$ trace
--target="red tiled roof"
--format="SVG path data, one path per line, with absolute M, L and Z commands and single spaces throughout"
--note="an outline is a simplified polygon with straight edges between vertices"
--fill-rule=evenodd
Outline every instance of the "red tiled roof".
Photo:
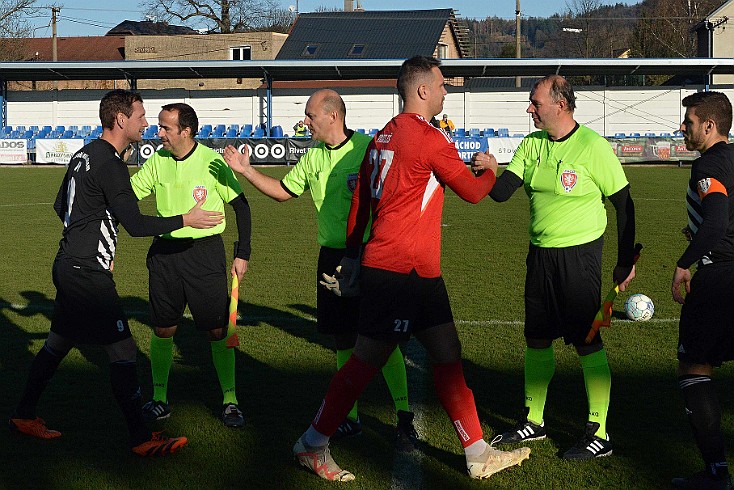
M 125 61 L 124 49 L 125 43 L 125 36 L 91 36 L 87 37 L 57 37 L 57 61 Z M 6 39 L 5 42 L 16 44 L 25 61 L 53 61 L 52 50 L 52 38 L 23 38 L 21 39 Z M 9 46 L 11 50 L 15 46 Z

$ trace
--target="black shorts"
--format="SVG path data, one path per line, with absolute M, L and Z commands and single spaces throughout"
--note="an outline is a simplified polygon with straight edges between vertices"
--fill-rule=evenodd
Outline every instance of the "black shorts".
M 360 305 L 359 334 L 371 338 L 390 341 L 397 343 L 409 339 L 412 334 L 454 321 L 445 284 L 441 276 L 434 278 L 422 278 L 413 270 L 409 275 L 362 266 L 361 270 L 360 285 L 362 296 Z
M 148 252 L 147 261 L 149 276 L 150 319 L 153 327 L 171 327 L 177 325 L 181 322 L 187 303 L 198 330 L 206 331 L 226 327 L 228 320 L 228 304 L 229 300 L 228 275 L 224 245 L 220 234 L 204 238 L 182 240 L 155 238 Z
M 694 364 L 708 364 L 719 367 L 723 362 L 734 359 L 734 302 L 732 296 L 734 289 L 734 263 L 716 263 L 699 267 L 691 281 L 691 291 L 686 297 L 682 308 L 679 326 L 678 359 L 683 362 Z
M 319 253 L 317 272 L 317 330 L 321 333 L 332 335 L 351 332 L 356 333 L 359 317 L 359 311 L 360 297 L 338 297 L 318 283 L 322 279 L 322 272 L 332 276 L 336 268 L 345 254 L 345 249 L 337 249 L 322 246 Z
M 601 303 L 601 267 L 603 244 L 603 237 L 591 242 L 577 246 L 561 248 L 541 248 L 531 244 L 526 261 L 527 270 L 525 285 L 525 326 L 524 333 L 526 338 L 552 340 L 563 336 L 565 344 L 583 345 Z M 602 342 L 598 333 L 592 341 L 592 345 Z
M 81 344 L 109 345 L 129 338 L 131 334 L 111 272 L 75 265 L 72 260 L 62 259 L 55 261 L 52 270 L 53 281 L 57 291 L 51 323 L 51 331 L 63 337 Z

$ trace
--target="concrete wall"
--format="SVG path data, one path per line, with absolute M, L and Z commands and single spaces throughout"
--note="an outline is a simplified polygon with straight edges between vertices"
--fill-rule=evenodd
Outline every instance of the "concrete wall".
M 678 129 L 684 113 L 680 105 L 682 98 L 704 87 L 617 88 L 589 87 L 576 89 L 577 101 L 576 119 L 603 135 L 611 136 L 617 133 L 673 132 Z M 264 89 L 236 90 L 197 90 L 170 89 L 166 90 L 142 90 L 149 123 L 156 123 L 160 106 L 166 103 L 183 101 L 192 105 L 197 111 L 201 124 L 257 124 L 265 120 L 266 94 Z M 528 105 L 528 91 L 522 90 L 468 92 L 458 87 L 449 87 L 443 110 L 459 128 L 508 128 L 510 134 L 527 133 L 533 130 L 532 122 L 525 112 Z M 30 125 L 98 125 L 98 101 L 106 91 L 100 90 L 69 90 L 40 92 L 12 91 L 8 92 L 8 125 Z M 341 88 L 340 92 L 344 98 L 347 108 L 347 123 L 350 128 L 381 128 L 393 116 L 400 112 L 401 104 L 394 88 Z M 303 117 L 306 102 L 312 89 L 277 89 L 272 96 L 273 124 L 281 126 L 286 134 L 292 134 L 292 126 Z M 730 86 L 711 89 L 723 91 L 734 101 L 734 89 Z

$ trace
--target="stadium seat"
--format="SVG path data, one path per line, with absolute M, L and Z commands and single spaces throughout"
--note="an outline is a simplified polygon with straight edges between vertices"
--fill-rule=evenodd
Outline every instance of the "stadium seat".
M 61 138 L 67 139 L 74 138 L 74 136 L 75 136 L 73 131 L 69 129 L 67 129 L 61 134 Z
M 478 137 L 480 136 L 480 132 L 479 128 L 470 128 L 469 132 L 469 136 L 474 137 Z
M 243 125 L 240 132 L 240 137 L 249 137 L 251 134 L 253 129 L 253 125 L 251 124 L 243 124 Z
M 640 133 L 634 132 L 636 133 L 630 133 L 630 137 L 633 138 L 638 138 L 640 137 Z
M 49 133 L 51 132 L 53 128 L 49 125 L 50 126 L 43 126 L 42 129 L 43 130 L 47 133 Z
M 158 130 L 158 126 L 156 124 L 152 124 L 148 127 L 152 130 L 151 131 L 157 134 Z M 102 131 L 102 127 L 101 126 L 97 126 L 97 127 L 99 130 L 100 135 Z
M 224 134 L 226 131 L 226 125 L 224 124 L 219 124 L 214 127 L 214 131 L 212 131 L 216 134 L 219 133 Z
M 498 128 L 497 133 L 498 137 L 509 137 L 509 129 L 507 128 Z
M 617 132 L 619 133 L 615 133 L 614 138 L 618 139 L 622 139 L 626 138 L 626 134 L 621 132 Z
M 65 126 L 61 125 L 59 125 L 55 127 L 54 131 L 57 132 L 62 133 L 66 130 Z
M 646 132 L 645 135 L 645 137 L 657 137 L 656 133 L 652 132 Z
M 667 132 L 662 132 L 664 133 L 660 133 L 661 138 L 662 137 L 669 138 L 671 137 L 671 133 Z
M 236 133 L 240 133 L 239 132 L 240 129 L 239 124 L 231 124 L 229 128 L 230 129 L 234 129 Z
M 366 130 L 363 128 L 358 128 L 357 127 L 356 132 L 363 134 L 366 134 Z
M 224 125 L 219 125 L 214 128 L 214 129 L 211 135 L 211 137 L 216 138 L 220 138 L 224 137 L 225 134 L 225 130 Z
M 252 137 L 255 138 L 263 138 L 265 135 L 264 131 L 262 127 L 258 126 L 253 130 Z
M 465 128 L 455 128 L 454 132 L 454 136 L 457 137 L 464 137 L 466 136 L 466 132 Z
M 211 126 L 207 127 L 207 125 L 201 127 L 203 128 L 199 131 L 198 136 L 200 138 L 209 138 L 211 134 Z
M 229 138 L 236 138 L 238 135 L 237 129 L 232 127 L 231 127 L 227 130 L 226 137 Z
M 372 136 L 374 136 L 379 130 L 376 128 L 371 128 L 369 131 L 369 135 Z
M 283 131 L 282 127 L 278 125 L 272 127 L 270 132 L 270 136 L 276 138 L 282 138 L 284 134 Z
M 205 124 L 201 126 L 200 133 L 208 130 L 209 133 L 211 133 L 212 129 L 212 125 L 210 124 Z
M 494 128 L 485 128 L 483 132 L 483 136 L 488 137 L 493 137 L 495 136 L 495 132 Z

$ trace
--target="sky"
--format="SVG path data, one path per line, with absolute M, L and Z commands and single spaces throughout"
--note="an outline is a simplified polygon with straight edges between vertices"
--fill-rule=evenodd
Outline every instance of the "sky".
M 144 15 L 136 0 L 129 0 L 125 2 L 114 2 L 106 0 L 66 0 L 59 2 L 63 5 L 57 23 L 57 35 L 62 37 L 75 36 L 102 36 L 109 30 L 124 20 L 144 20 Z M 360 0 L 364 10 L 391 10 L 453 8 L 464 18 L 483 18 L 493 16 L 510 19 L 515 19 L 515 0 L 422 0 L 419 5 L 413 2 L 405 2 L 403 6 L 396 6 L 394 0 Z M 548 17 L 556 13 L 561 13 L 567 9 L 567 0 L 521 0 L 521 12 L 523 16 Z M 321 7 L 329 9 L 344 7 L 344 0 L 279 0 L 283 8 L 298 7 L 298 12 L 311 12 Z M 50 8 L 45 8 L 35 17 L 28 19 L 34 26 L 33 37 L 48 37 L 52 36 Z M 640 0 L 601 0 L 603 4 L 625 3 L 630 4 L 639 3 Z M 37 5 L 51 5 L 40 0 Z

